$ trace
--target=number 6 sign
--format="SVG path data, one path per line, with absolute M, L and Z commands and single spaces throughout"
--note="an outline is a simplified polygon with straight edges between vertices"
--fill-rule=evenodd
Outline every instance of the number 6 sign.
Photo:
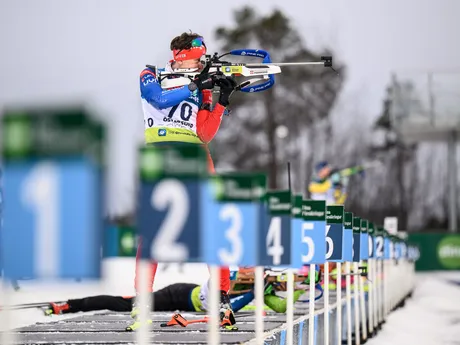
M 327 206 L 327 210 L 326 217 L 327 222 L 326 241 L 327 245 L 326 260 L 336 262 L 343 262 L 344 231 L 343 227 L 344 215 L 344 207 L 339 205 L 334 205 L 332 206 Z

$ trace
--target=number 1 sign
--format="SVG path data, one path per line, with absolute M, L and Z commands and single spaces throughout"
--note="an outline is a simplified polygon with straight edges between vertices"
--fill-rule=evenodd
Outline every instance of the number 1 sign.
M 2 230 L 0 245 L 5 272 L 5 277 L 13 279 L 28 278 L 96 278 L 100 276 L 100 259 L 101 237 L 103 229 L 102 213 L 101 176 L 103 137 L 103 126 L 91 119 L 82 109 L 26 109 L 20 112 L 8 112 L 3 119 L 4 200 L 4 226 Z

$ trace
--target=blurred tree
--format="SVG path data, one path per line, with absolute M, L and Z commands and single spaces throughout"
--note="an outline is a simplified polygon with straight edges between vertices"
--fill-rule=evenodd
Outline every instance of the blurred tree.
M 268 171 L 270 189 L 279 185 L 279 172 L 284 170 L 284 162 L 292 159 L 294 171 L 304 171 L 308 162 L 302 162 L 300 157 L 305 155 L 306 146 L 313 146 L 307 137 L 313 123 L 328 117 L 337 99 L 344 80 L 344 66 L 339 66 L 334 58 L 334 68 L 339 72 L 339 76 L 330 69 L 319 66 L 302 66 L 284 67 L 281 75 L 276 75 L 275 86 L 263 92 L 246 94 L 236 93 L 232 96 L 230 107 L 232 111 L 229 119 L 223 122 L 220 132 L 213 144 L 213 149 L 219 169 L 235 169 L 249 171 Z M 289 20 L 281 11 L 277 10 L 266 16 L 259 16 L 250 6 L 234 12 L 234 25 L 230 27 L 218 27 L 215 32 L 216 38 L 222 42 L 221 48 L 225 51 L 244 48 L 256 48 L 269 51 L 273 62 L 319 61 L 322 55 L 332 55 L 331 51 L 326 50 L 319 55 L 306 47 L 297 30 L 293 28 Z M 297 178 L 298 186 L 301 181 Z
M 398 226 L 402 229 L 407 229 L 409 225 L 409 216 L 413 209 L 417 187 L 419 185 L 418 176 L 417 152 L 418 148 L 417 144 L 404 142 L 394 127 L 392 120 L 393 116 L 406 116 L 410 110 L 409 103 L 419 104 L 419 100 L 415 97 L 413 85 L 409 82 L 401 82 L 397 81 L 386 89 L 386 95 L 383 101 L 382 110 L 372 129 L 375 134 L 375 138 L 380 137 L 379 142 L 370 143 L 368 150 L 368 157 L 378 157 L 384 162 L 384 166 L 378 172 L 372 172 L 372 183 L 359 186 L 349 185 L 352 190 L 355 186 L 360 192 L 350 195 L 348 206 L 351 210 L 382 224 L 385 216 L 398 216 Z M 394 103 L 393 90 L 397 96 L 398 104 L 398 113 L 394 112 L 396 107 Z M 369 188 L 374 190 L 373 198 L 363 198 L 363 193 L 372 193 Z

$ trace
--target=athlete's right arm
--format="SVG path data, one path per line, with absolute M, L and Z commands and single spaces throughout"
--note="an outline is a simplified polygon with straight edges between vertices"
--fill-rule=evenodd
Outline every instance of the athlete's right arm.
M 162 89 L 154 71 L 150 68 L 146 68 L 141 72 L 140 77 L 140 85 L 141 97 L 145 99 L 149 104 L 158 109 L 165 109 L 173 106 L 178 104 L 186 99 L 191 95 L 191 92 L 186 85 L 178 88 L 170 89 L 166 90 Z

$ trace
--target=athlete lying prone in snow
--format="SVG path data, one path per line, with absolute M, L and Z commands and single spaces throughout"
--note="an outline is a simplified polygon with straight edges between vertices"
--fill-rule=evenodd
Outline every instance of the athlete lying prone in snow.
M 152 293 L 153 304 L 152 311 L 177 311 L 202 312 L 207 311 L 208 284 L 201 285 L 186 283 L 174 283 Z M 121 296 L 101 295 L 97 295 L 78 299 L 70 299 L 64 303 L 50 303 L 44 314 L 48 315 L 105 310 L 121 312 L 131 312 L 133 307 L 134 297 L 130 296 L 126 297 Z M 254 298 L 254 285 L 248 278 L 248 274 L 253 275 L 252 270 L 245 269 L 244 272 L 241 268 L 237 275 L 241 275 L 232 281 L 232 287 L 230 293 L 230 299 L 233 311 L 236 312 L 247 306 Z M 286 310 L 286 300 L 276 295 L 276 282 L 266 282 L 264 301 L 266 305 L 272 310 L 279 313 L 284 313 Z M 294 291 L 294 301 L 297 301 L 305 292 L 306 285 L 296 285 Z

